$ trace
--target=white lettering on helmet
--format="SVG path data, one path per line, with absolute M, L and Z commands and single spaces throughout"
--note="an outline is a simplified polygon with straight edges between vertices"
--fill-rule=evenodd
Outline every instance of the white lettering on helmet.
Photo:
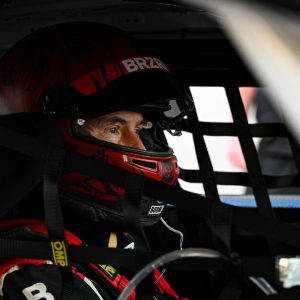
M 47 292 L 47 288 L 44 283 L 39 282 L 35 284 L 33 284 L 33 285 L 23 289 L 22 292 L 26 298 L 26 299 L 31 300 L 41 300 L 39 299 L 48 300 L 55 300 L 54 296 L 51 293 Z
M 135 61 L 139 68 L 139 69 L 143 70 L 144 69 L 149 69 L 149 67 L 146 62 L 145 58 L 139 57 L 138 58 L 134 58 L 134 62 Z
M 169 71 L 165 64 L 158 59 L 153 57 L 136 57 L 134 58 L 126 59 L 121 61 L 121 62 L 127 71 L 129 73 L 130 73 L 141 70 L 150 69 L 161 69 Z
M 168 71 L 169 70 L 165 64 L 160 60 L 156 58 L 153 58 L 153 59 L 159 67 L 159 68 L 164 69 Z
M 128 72 L 129 73 L 136 71 L 140 68 L 138 66 L 133 59 L 127 59 L 122 61 L 121 61 L 125 68 Z

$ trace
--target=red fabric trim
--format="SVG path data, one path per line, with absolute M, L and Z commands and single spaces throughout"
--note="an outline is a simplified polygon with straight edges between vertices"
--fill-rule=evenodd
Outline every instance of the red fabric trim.
M 161 293 L 165 292 L 170 295 L 176 298 L 176 299 L 180 299 L 176 292 L 174 290 L 169 284 L 163 276 L 161 276 L 160 270 L 154 269 L 154 277 L 156 281 L 159 277 L 159 279 L 157 283 L 157 287 L 158 287 Z

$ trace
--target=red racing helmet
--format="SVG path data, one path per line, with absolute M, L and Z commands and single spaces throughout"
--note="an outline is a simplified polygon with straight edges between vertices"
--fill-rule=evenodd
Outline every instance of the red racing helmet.
M 174 153 L 163 140 L 163 130 L 174 132 L 178 123 L 193 107 L 192 99 L 178 87 L 173 75 L 164 63 L 156 57 L 137 40 L 121 30 L 99 23 L 78 22 L 58 24 L 38 30 L 16 43 L 3 57 L 0 62 L 0 92 L 1 108 L 4 113 L 34 112 L 52 115 L 58 122 L 67 148 L 81 155 L 89 157 L 97 161 L 101 160 L 108 164 L 172 185 L 177 181 L 179 170 Z M 66 206 L 95 220 L 106 219 L 122 222 L 122 200 L 124 196 L 124 186 L 118 186 L 108 181 L 97 179 L 82 171 L 74 171 L 69 169 L 64 171 L 60 183 L 60 190 Z M 146 149 L 143 150 L 99 140 L 87 134 L 82 128 L 85 121 L 121 110 L 132 110 L 141 112 L 153 123 L 152 128 L 141 132 L 140 136 Z M 157 221 L 163 210 L 162 200 L 146 199 L 143 204 L 141 223 L 150 224 Z

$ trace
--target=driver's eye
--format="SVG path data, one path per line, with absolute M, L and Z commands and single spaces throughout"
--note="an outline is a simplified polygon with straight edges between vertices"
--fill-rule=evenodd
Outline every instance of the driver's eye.
M 107 131 L 111 134 L 118 134 L 118 128 L 116 127 L 110 127 L 110 129 L 109 127 Z

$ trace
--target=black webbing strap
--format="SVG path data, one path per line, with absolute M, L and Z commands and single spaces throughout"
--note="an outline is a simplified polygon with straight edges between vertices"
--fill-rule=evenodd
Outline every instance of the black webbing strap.
M 65 149 L 49 149 L 49 154 L 45 168 L 44 175 L 44 183 L 43 187 L 44 197 L 44 206 L 45 219 L 48 233 L 51 238 L 61 238 L 65 239 L 64 229 L 64 225 L 62 212 L 60 208 L 58 188 L 58 184 L 61 170 L 65 153 Z
M 97 246 L 85 246 L 69 245 L 70 259 L 75 262 L 86 263 L 92 263 L 107 264 L 124 267 L 135 267 L 135 268 L 144 266 L 145 262 L 144 256 L 138 252 L 128 249 L 109 248 Z M 0 257 L 7 258 L 19 258 L 42 259 L 49 260 L 53 259 L 53 254 L 52 249 L 49 243 L 38 241 L 32 241 L 0 239 Z
M 288 131 L 285 125 L 281 123 L 258 123 L 254 124 L 248 124 L 249 131 L 251 136 L 256 137 L 266 137 L 264 136 L 273 137 L 288 137 Z M 236 136 L 236 126 L 234 123 L 216 122 L 207 122 L 199 121 L 199 127 L 201 127 L 203 135 L 214 136 Z M 182 131 L 192 132 L 191 126 L 188 119 L 182 119 Z
M 220 197 L 218 192 L 217 185 L 212 164 L 206 145 L 203 134 L 202 129 L 199 125 L 197 114 L 195 110 L 193 110 L 188 117 L 189 122 L 190 121 L 196 152 L 197 159 L 201 173 L 202 180 L 203 186 L 206 196 L 216 203 L 220 202 Z M 215 205 L 216 210 L 212 210 L 212 214 L 207 221 L 212 233 L 213 242 L 218 250 L 224 254 L 229 255 L 230 251 L 231 228 L 230 221 L 230 216 L 226 215 L 226 211 L 220 211 L 217 205 Z
M 89 246 L 69 245 L 71 260 L 75 262 L 89 264 L 87 263 L 107 264 L 121 267 L 136 268 L 142 268 L 145 264 L 145 259 L 143 254 L 129 249 L 111 248 L 96 246 Z M 6 258 L 15 258 L 20 257 L 20 253 L 23 258 L 36 259 L 41 259 L 52 260 L 52 250 L 49 244 L 41 241 L 25 241 L 0 239 L 1 247 L 1 257 Z M 274 280 L 275 276 L 274 272 L 275 264 L 275 260 L 271 258 L 267 258 L 240 258 L 232 262 L 232 265 L 235 266 L 237 274 L 246 277 L 251 276 L 268 278 L 270 280 Z M 198 258 L 191 261 L 185 260 L 179 261 L 174 264 L 170 264 L 167 268 L 178 269 L 207 270 L 223 270 L 229 267 L 229 262 L 219 258 L 212 259 Z M 153 251 L 151 259 L 153 259 L 165 253 L 154 253 Z
M 247 117 L 242 101 L 238 88 L 239 87 L 226 86 L 225 88 L 230 107 L 232 114 L 237 133 L 245 160 L 247 168 L 253 188 L 253 192 L 256 202 L 259 213 L 266 217 L 274 217 L 274 214 L 269 197 L 266 184 L 262 173 L 256 149 L 249 130 L 247 119 Z
M 39 125 L 37 129 L 41 139 L 47 139 L 50 145 L 48 150 L 44 172 L 43 188 L 44 210 L 46 226 L 51 243 L 54 263 L 57 265 L 60 271 L 62 284 L 60 299 L 65 300 L 71 299 L 73 292 L 73 280 L 72 267 L 67 242 L 64 231 L 64 225 L 60 202 L 58 187 L 59 182 L 63 168 L 66 151 L 64 144 L 63 138 L 54 121 L 49 119 L 44 120 Z
M 58 184 L 65 154 L 65 149 L 49 149 L 49 153 L 46 166 L 45 167 L 43 187 L 44 197 L 44 210 L 46 225 L 49 238 L 50 236 L 54 263 L 58 266 L 61 274 L 62 289 L 61 290 L 60 299 L 65 300 L 71 299 L 73 291 L 73 278 L 72 269 L 68 247 L 68 244 L 64 232 L 63 216 L 60 208 L 58 188 Z
M 205 142 L 203 134 L 202 129 L 199 125 L 197 114 L 194 109 L 190 114 L 188 118 L 190 122 L 196 151 L 197 159 L 201 171 L 203 186 L 206 196 L 210 198 L 214 201 L 220 201 L 219 193 L 218 192 L 216 182 L 214 177 L 214 173 L 213 168 L 207 148 Z

